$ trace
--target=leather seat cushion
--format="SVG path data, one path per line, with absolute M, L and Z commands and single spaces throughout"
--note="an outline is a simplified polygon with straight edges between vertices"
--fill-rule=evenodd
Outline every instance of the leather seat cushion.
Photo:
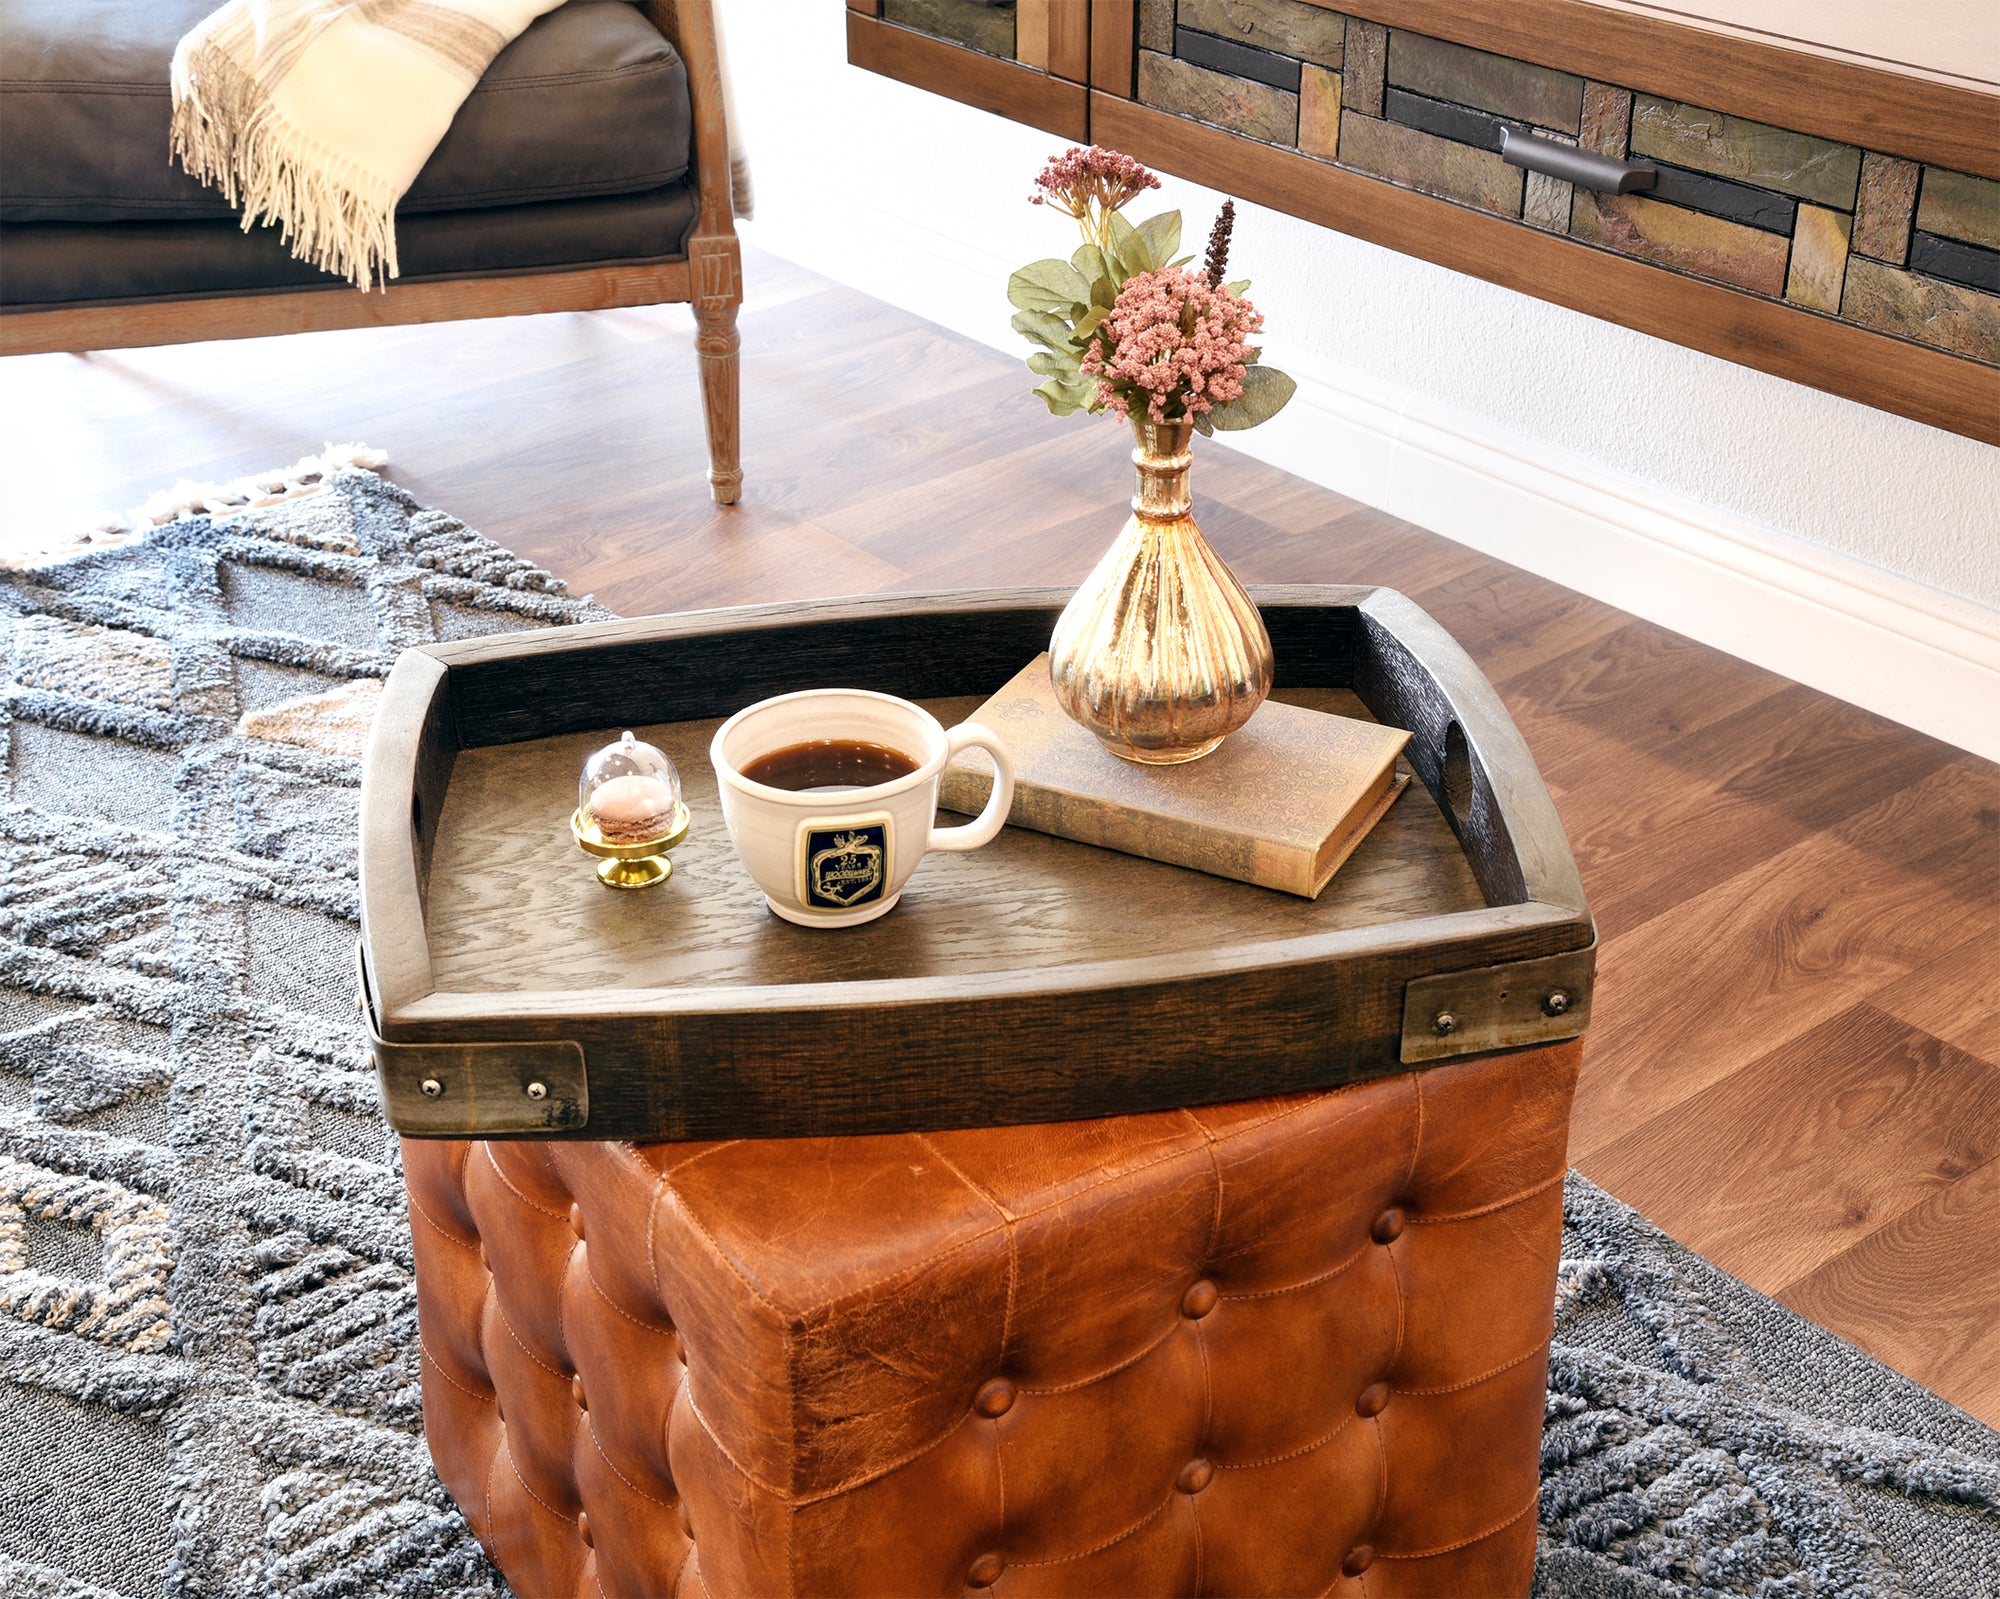
M 347 288 L 344 280 L 293 258 L 272 227 L 245 234 L 233 220 L 14 224 L 6 229 L 4 270 L 0 270 L 0 305 L 10 309 L 281 290 Z M 395 283 L 681 258 L 699 209 L 694 191 L 685 183 L 636 194 L 408 216 L 398 226 L 401 275 L 384 292 L 394 295 Z
M 690 167 L 692 122 L 685 67 L 668 41 L 625 0 L 572 0 L 536 21 L 494 61 L 402 202 L 404 214 L 639 192 L 674 184 Z M 0 222 L 191 221 L 232 215 L 224 199 L 169 162 L 169 64 L 180 36 L 215 8 L 216 0 L 8 0 L 0 46 Z
M 1568 1116 L 1581 1047 L 1573 1043 L 1432 1068 L 1325 1093 L 1088 1122 L 883 1137 L 638 1146 L 580 1142 L 403 1142 L 417 1273 L 426 1433 L 444 1481 L 516 1591 L 523 1594 L 1001 1594 L 1527 1595 L 1533 1573 L 1539 1447 L 1558 1255 Z

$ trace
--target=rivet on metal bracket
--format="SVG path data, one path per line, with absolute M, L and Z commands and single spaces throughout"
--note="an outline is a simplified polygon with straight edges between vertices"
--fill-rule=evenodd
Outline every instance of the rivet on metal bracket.
M 443 1085 L 437 1078 L 425 1078 L 421 1083 L 421 1090 L 427 1098 L 436 1099 L 442 1096 L 444 1089 Z
M 539 1081 L 531 1081 L 526 1088 L 527 1095 L 530 1099 L 538 1101 L 545 1099 L 548 1093 L 546 1085 Z
M 1582 1035 L 1589 1023 L 1595 945 L 1578 950 L 1475 969 L 1432 974 L 1411 979 L 1405 989 L 1400 1058 L 1406 1064 L 1419 1064 L 1558 1041 Z

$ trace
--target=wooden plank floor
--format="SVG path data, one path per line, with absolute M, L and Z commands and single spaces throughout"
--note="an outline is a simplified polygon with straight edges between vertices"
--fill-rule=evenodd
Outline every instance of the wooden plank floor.
M 1521 722 L 1572 833 L 1604 939 L 1599 992 L 1573 1130 L 1579 1166 L 1695 1249 L 1991 1422 L 2000 1423 L 2000 769 L 1221 448 L 1202 446 L 1195 479 L 1201 524 L 1244 579 L 1381 582 L 1409 592 L 1467 645 Z M 1077 582 L 1118 528 L 1130 482 L 1120 428 L 1044 416 L 1021 365 L 883 304 L 766 257 L 753 257 L 744 332 L 745 504 L 720 511 L 706 497 L 689 314 L 668 308 L 0 362 L 7 541 L 127 505 L 179 477 L 224 477 L 286 463 L 330 440 L 361 438 L 391 450 L 396 481 L 627 614 L 869 590 Z

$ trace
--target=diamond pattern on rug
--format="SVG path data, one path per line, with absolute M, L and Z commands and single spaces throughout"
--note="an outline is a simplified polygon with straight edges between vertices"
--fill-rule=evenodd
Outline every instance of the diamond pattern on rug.
M 136 1351 L 155 1352 L 169 1345 L 168 1293 L 173 1261 L 167 1207 L 120 1185 L 48 1169 L 0 1154 L 0 1313 Z M 31 1259 L 29 1229 L 31 1222 L 89 1226 L 100 1240 L 102 1276 L 72 1276 L 45 1269 L 44 1262 Z
M 169 648 L 164 641 L 128 629 L 74 624 L 53 617 L 37 615 L 24 619 L 17 631 L 14 682 L 24 687 L 68 694 L 87 682 L 91 696 L 164 711 L 171 708 L 172 682 Z
M 381 696 L 381 682 L 374 679 L 358 679 L 321 694 L 284 701 L 261 709 L 246 711 L 239 721 L 237 730 L 246 737 L 291 743 L 352 760 L 361 759 Z
M 436 1479 L 422 1439 L 413 1278 L 397 1148 L 383 1125 L 353 1006 L 359 753 L 383 680 L 402 649 L 438 640 L 441 614 L 500 629 L 600 619 L 604 611 L 371 474 L 356 471 L 309 499 L 164 525 L 125 547 L 101 549 L 0 580 L 0 767 L 0 1430 L 33 1438 L 17 1466 L 27 1490 L 0 1489 L 0 1593 L 232 1599 L 239 1595 L 504 1596 L 505 1589 Z

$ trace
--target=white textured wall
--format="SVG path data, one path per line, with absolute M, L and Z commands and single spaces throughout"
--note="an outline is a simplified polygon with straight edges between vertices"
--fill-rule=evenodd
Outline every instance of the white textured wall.
M 2000 608 L 2000 450 L 1699 354 L 1257 207 L 1240 207 L 1233 271 L 1254 279 L 1253 297 L 1267 316 L 1267 357 L 1275 366 L 1432 413 L 1457 413 L 1481 433 L 1575 456 L 1580 470 L 1620 473 L 1631 491 L 1693 502 L 1988 607 Z M 1040 161 L 1063 141 L 845 65 L 844 10 L 832 0 L 722 0 L 732 72 L 757 187 L 759 219 L 745 229 L 751 241 L 972 336 L 1012 350 L 1003 286 L 1007 267 L 1074 247 L 1068 221 L 1024 204 Z M 1134 210 L 1179 205 L 1196 250 L 1221 195 L 1173 179 Z M 1359 498 L 1372 498 L 1367 469 L 1349 464 L 1315 476 Z M 1303 415 L 1270 442 L 1291 462 L 1312 451 Z M 930 253 L 957 264 L 941 273 Z

